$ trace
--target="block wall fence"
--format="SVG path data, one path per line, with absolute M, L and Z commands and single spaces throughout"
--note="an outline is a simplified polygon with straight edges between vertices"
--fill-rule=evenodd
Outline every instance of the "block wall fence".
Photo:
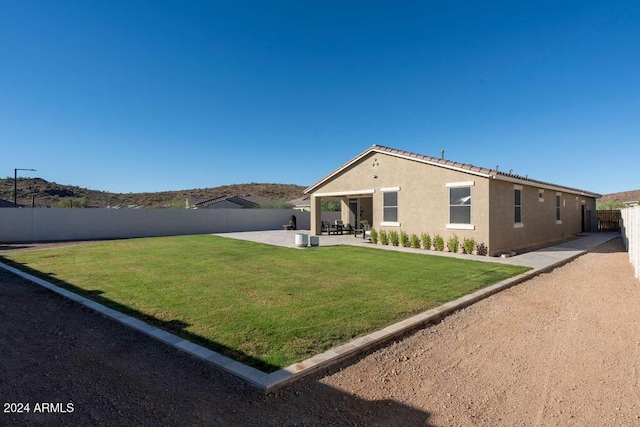
M 639 206 L 622 209 L 622 222 L 621 231 L 625 247 L 629 254 L 630 261 L 634 266 L 636 278 L 640 278 L 640 206 Z
M 289 209 L 276 210 L 266 209 L 200 209 L 196 210 L 176 209 L 87 209 L 39 208 L 1 208 L 0 213 L 0 242 L 36 242 L 109 239 L 234 232 L 282 229 L 283 225 L 289 223 L 291 216 L 295 214 L 298 229 L 309 230 L 310 220 L 310 213 Z M 323 219 L 339 219 L 339 212 L 323 212 Z

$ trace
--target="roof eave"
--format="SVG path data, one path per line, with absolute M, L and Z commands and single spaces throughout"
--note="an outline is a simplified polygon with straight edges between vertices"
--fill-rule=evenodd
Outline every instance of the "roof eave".
M 304 190 L 304 194 L 308 194 L 312 192 L 312 191 L 326 182 L 342 171 L 355 163 L 370 153 L 376 150 L 376 144 L 358 155 L 352 159 L 317 182 L 311 186 Z
M 566 187 L 549 183 L 527 179 L 519 178 L 498 173 L 494 173 L 491 178 L 500 180 L 516 184 L 536 187 L 542 189 L 546 189 L 559 192 L 567 192 L 587 197 L 600 198 L 602 195 L 584 190 L 568 187 Z
M 493 170 L 470 165 L 461 164 L 467 167 L 459 167 L 454 164 L 447 164 L 448 161 L 438 159 L 426 156 L 416 155 L 408 155 L 404 152 L 379 145 L 374 145 L 369 148 L 323 178 L 311 186 L 304 190 L 304 194 L 309 194 L 344 170 L 360 160 L 367 155 L 373 152 L 390 155 L 396 157 L 457 171 L 486 178 L 498 179 L 523 185 L 540 187 L 539 188 L 562 192 L 569 192 L 575 194 L 579 194 L 586 197 L 600 198 L 602 195 L 588 191 L 562 186 L 535 180 L 522 178 L 510 175 Z
M 466 168 L 456 167 L 456 166 L 431 160 L 425 157 L 425 158 L 416 157 L 394 152 L 391 150 L 378 145 L 374 145 L 363 152 L 339 168 L 335 170 L 311 186 L 304 190 L 304 194 L 308 194 L 310 193 L 323 184 L 370 153 L 375 152 L 422 163 L 458 171 L 469 174 L 488 178 L 492 176 L 487 169 L 481 170 L 475 170 Z

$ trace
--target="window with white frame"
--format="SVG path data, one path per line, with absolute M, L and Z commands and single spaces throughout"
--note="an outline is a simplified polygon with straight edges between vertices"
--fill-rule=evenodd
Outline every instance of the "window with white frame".
M 384 192 L 383 195 L 383 221 L 388 222 L 398 222 L 398 192 Z
M 557 223 L 561 223 L 561 193 L 557 193 L 556 196 L 556 221 Z
M 465 187 L 452 187 L 449 189 L 450 195 L 450 224 L 471 224 L 471 186 Z
M 473 181 L 465 181 L 463 182 L 452 182 L 446 183 L 449 193 L 449 223 L 445 225 L 447 229 L 475 230 L 475 225 L 472 224 L 472 188 L 476 183 Z
M 391 187 L 389 188 L 382 188 L 381 191 L 383 194 L 383 220 L 381 225 L 390 226 L 400 226 L 399 220 L 398 209 L 398 195 L 400 188 L 398 187 Z
M 514 190 L 514 222 L 517 226 L 522 224 L 522 188 L 517 186 Z

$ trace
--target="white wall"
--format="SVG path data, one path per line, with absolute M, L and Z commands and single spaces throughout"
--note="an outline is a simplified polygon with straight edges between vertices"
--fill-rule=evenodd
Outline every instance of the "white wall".
M 634 267 L 636 277 L 640 279 L 640 206 L 622 209 L 622 230 L 621 230 L 625 247 L 628 251 L 630 260 Z
M 84 240 L 159 236 L 232 232 L 282 229 L 282 225 L 289 223 L 291 215 L 295 215 L 298 229 L 309 229 L 311 214 L 290 209 L 277 210 L 265 209 L 199 209 L 195 210 L 177 209 L 91 209 L 1 208 L 0 213 L 0 241 L 5 242 Z

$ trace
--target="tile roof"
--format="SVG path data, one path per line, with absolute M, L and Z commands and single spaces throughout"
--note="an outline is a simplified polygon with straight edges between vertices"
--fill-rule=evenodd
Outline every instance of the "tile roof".
M 299 198 L 293 199 L 288 201 L 288 203 L 296 207 L 303 206 L 310 206 L 310 196 L 304 196 Z
M 13 202 L 2 199 L 0 199 L 0 208 L 9 207 L 14 207 L 14 203 Z
M 493 178 L 517 182 L 536 184 L 547 187 L 555 188 L 598 198 L 600 194 L 529 178 L 529 177 L 511 173 L 502 172 L 497 169 L 493 169 L 481 167 L 470 164 L 461 163 L 441 158 L 432 157 L 380 145 L 374 145 L 363 152 L 341 167 L 306 189 L 305 194 L 309 193 L 313 189 L 332 177 L 371 152 L 385 153 L 399 157 L 406 158 L 450 169 L 462 171 L 489 178 Z
M 224 195 L 218 197 L 206 199 L 195 199 L 190 202 L 193 207 L 206 207 L 208 208 L 213 207 L 217 204 L 224 202 L 230 202 L 240 206 L 242 208 L 255 208 L 260 205 L 255 201 L 249 200 L 249 197 L 251 197 L 257 200 L 258 199 L 252 196 L 243 197 Z

